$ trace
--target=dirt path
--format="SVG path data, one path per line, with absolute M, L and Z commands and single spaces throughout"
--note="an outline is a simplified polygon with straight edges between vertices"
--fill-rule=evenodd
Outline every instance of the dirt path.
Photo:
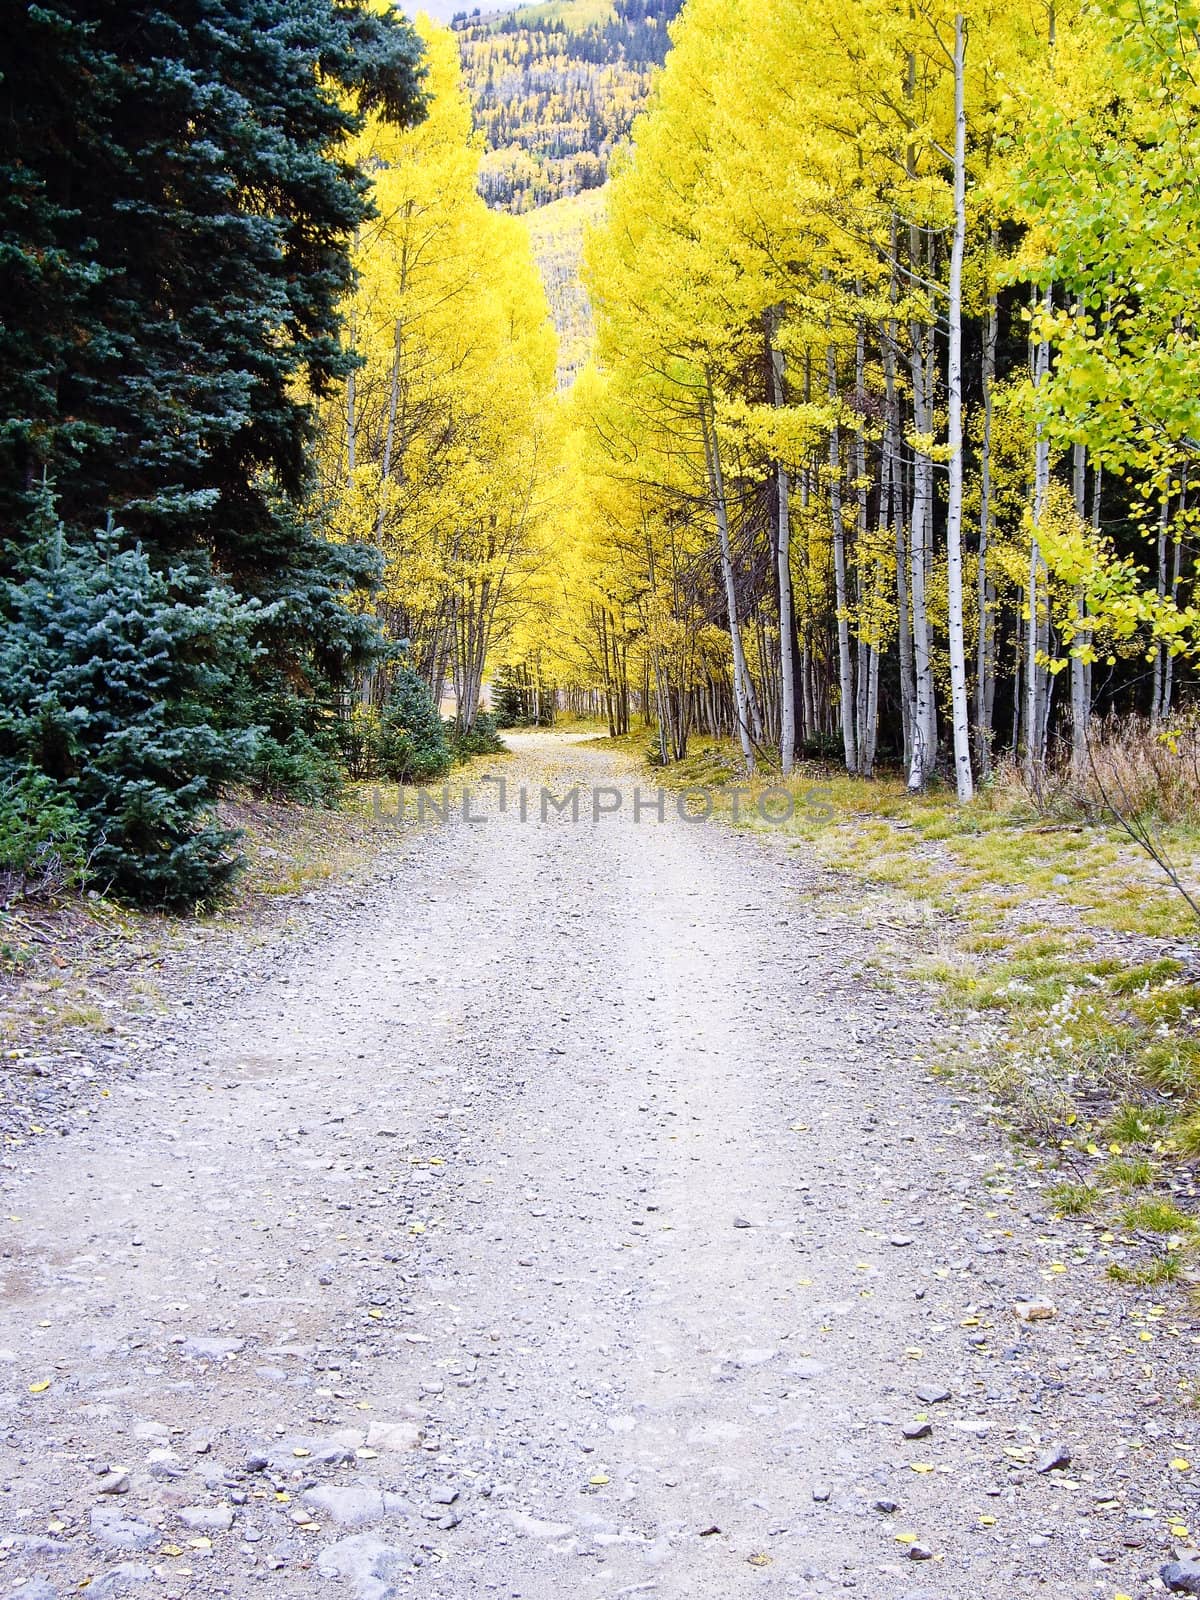
M 38 1598 L 88 1595 L 570 1600 L 641 1593 L 699 1600 L 862 1593 L 876 1599 L 1148 1595 L 1193 1502 L 1184 1459 L 1199 1441 L 1155 1362 L 1183 1362 L 1193 1330 L 1141 1313 L 1089 1264 L 1087 1230 L 1050 1220 L 1039 1176 L 990 1138 L 980 1110 L 933 1079 L 921 997 L 872 988 L 870 935 L 838 909 L 801 855 L 709 825 L 628 817 L 635 777 L 603 749 L 528 735 L 507 764 L 507 815 L 431 829 L 390 859 L 339 922 L 263 959 L 235 998 L 182 1010 L 162 1051 L 77 1131 L 27 1149 L 7 1194 L 0 1362 L 0 1592 Z M 622 784 L 621 817 L 535 820 L 539 785 Z M 1040 1293 L 1057 1303 L 1056 1319 L 1024 1326 L 1010 1307 Z M 515 811 L 520 780 L 534 795 L 529 822 Z

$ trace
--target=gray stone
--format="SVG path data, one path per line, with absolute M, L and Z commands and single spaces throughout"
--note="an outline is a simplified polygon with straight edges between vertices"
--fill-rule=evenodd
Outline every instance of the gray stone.
M 422 1441 L 422 1429 L 413 1421 L 385 1421 L 372 1421 L 368 1426 L 365 1443 L 372 1449 L 400 1452 L 419 1447 Z
M 57 1593 L 47 1579 L 36 1577 L 25 1581 L 16 1589 L 11 1592 L 10 1600 L 58 1600 Z
M 1164 1564 L 1160 1570 L 1160 1576 L 1169 1591 L 1200 1597 L 1200 1560 L 1192 1557 Z
M 933 1551 L 927 1546 L 918 1542 L 907 1546 L 907 1556 L 909 1560 L 918 1562 L 933 1560 Z
M 354 1463 L 355 1451 L 353 1446 L 333 1438 L 296 1436 L 286 1438 L 270 1448 L 270 1465 L 277 1467 L 285 1467 L 290 1470 L 295 1469 L 298 1463 L 308 1458 L 321 1465 L 341 1465 Z M 305 1452 L 298 1457 L 296 1451 Z
M 124 1550 L 146 1550 L 155 1543 L 158 1536 L 154 1528 L 136 1519 L 123 1517 L 117 1507 L 101 1506 L 93 1509 L 90 1516 L 90 1525 L 93 1536 L 102 1544 L 111 1549 Z
M 223 1337 L 207 1337 L 193 1336 L 184 1340 L 183 1349 L 186 1354 L 195 1358 L 213 1361 L 220 1360 L 239 1354 L 245 1347 L 245 1339 Z
M 921 1385 L 915 1391 L 916 1397 L 922 1404 L 929 1405 L 947 1402 L 952 1398 L 950 1390 L 941 1385 Z
M 786 1370 L 788 1375 L 806 1381 L 812 1380 L 824 1374 L 827 1369 L 826 1364 L 814 1358 L 808 1357 L 802 1357 L 789 1364 Z
M 902 1433 L 905 1440 L 916 1441 L 930 1438 L 933 1432 L 932 1425 L 926 1422 L 903 1426 Z
M 136 1563 L 122 1563 L 97 1577 L 89 1584 L 86 1592 L 90 1600 L 117 1600 L 131 1593 L 137 1588 L 151 1581 L 153 1574 L 148 1566 Z
M 322 1577 L 342 1579 L 352 1584 L 355 1600 L 394 1600 L 400 1593 L 399 1582 L 412 1571 L 412 1565 L 405 1552 L 370 1535 L 358 1534 L 343 1539 L 321 1551 L 316 1565 Z
M 302 1497 L 304 1504 L 311 1510 L 340 1526 L 351 1527 L 363 1526 L 380 1520 L 385 1514 L 384 1496 L 377 1487 L 364 1485 L 339 1486 L 322 1485 L 305 1491 Z
M 5 1547 L 31 1555 L 58 1555 L 68 1553 L 71 1547 L 67 1542 L 42 1535 L 15 1535 L 5 1539 Z
M 1071 1451 L 1064 1445 L 1056 1443 L 1047 1447 L 1040 1455 L 1035 1466 L 1035 1471 L 1041 1475 L 1057 1469 L 1065 1469 L 1070 1467 L 1072 1460 Z
M 130 1487 L 130 1480 L 128 1472 L 113 1470 L 105 1473 L 97 1485 L 97 1490 L 100 1494 L 111 1495 L 119 1495 L 127 1493 Z
M 181 1508 L 177 1513 L 178 1519 L 190 1530 L 196 1532 L 221 1532 L 230 1530 L 233 1523 L 233 1510 L 228 1506 L 193 1506 Z

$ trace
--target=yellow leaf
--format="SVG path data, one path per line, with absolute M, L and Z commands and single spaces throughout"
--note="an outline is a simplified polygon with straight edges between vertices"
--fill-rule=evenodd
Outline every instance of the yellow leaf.
M 759 1553 L 752 1555 L 747 1558 L 749 1563 L 757 1567 L 764 1567 L 771 1564 L 772 1558 L 768 1555 Z
M 934 1472 L 934 1465 L 927 1463 L 910 1463 L 910 1469 L 916 1473 L 921 1474 L 927 1474 Z
M 901 1532 L 894 1536 L 896 1541 L 905 1544 L 911 1544 L 916 1542 L 918 1538 L 917 1533 L 905 1532 Z
M 588 1478 L 591 1485 L 600 1486 L 606 1485 L 610 1482 L 610 1478 L 601 1472 Z
M 303 1447 L 294 1447 L 292 1453 L 295 1458 L 305 1458 L 311 1456 L 311 1451 Z
M 51 1386 L 52 1379 L 45 1379 L 33 1383 L 29 1385 L 29 1392 L 32 1394 L 41 1394 L 48 1390 Z
M 159 1547 L 158 1553 L 170 1557 L 177 1557 L 183 1555 L 183 1549 L 173 1544 L 164 1544 Z
M 1189 1471 L 1191 1465 L 1189 1461 L 1183 1458 L 1175 1458 L 1170 1463 L 1171 1468 L 1178 1471 Z

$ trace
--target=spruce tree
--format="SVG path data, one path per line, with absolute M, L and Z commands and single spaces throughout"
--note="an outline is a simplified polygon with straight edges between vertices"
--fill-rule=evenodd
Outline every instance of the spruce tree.
M 347 0 L 41 0 L 8 8 L 0 121 L 0 524 L 9 535 L 20 526 L 44 473 L 50 474 L 67 527 L 83 529 L 109 511 L 155 556 L 205 553 L 236 586 L 252 592 L 323 563 L 322 547 L 284 508 L 307 489 L 308 411 L 297 394 L 297 379 L 318 393 L 345 376 L 353 360 L 339 338 L 338 307 L 351 282 L 350 243 L 370 212 L 366 179 L 338 158 L 339 144 L 373 108 L 404 124 L 421 116 L 420 42 L 404 18 Z

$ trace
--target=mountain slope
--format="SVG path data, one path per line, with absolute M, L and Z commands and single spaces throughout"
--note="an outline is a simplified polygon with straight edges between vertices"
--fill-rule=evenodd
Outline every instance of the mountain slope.
M 467 86 L 486 148 L 480 182 L 481 191 L 490 205 L 520 213 L 604 184 L 612 150 L 626 135 L 649 93 L 652 76 L 669 48 L 668 26 L 683 0 L 547 0 L 499 17 L 458 14 L 452 23 L 459 37 Z

